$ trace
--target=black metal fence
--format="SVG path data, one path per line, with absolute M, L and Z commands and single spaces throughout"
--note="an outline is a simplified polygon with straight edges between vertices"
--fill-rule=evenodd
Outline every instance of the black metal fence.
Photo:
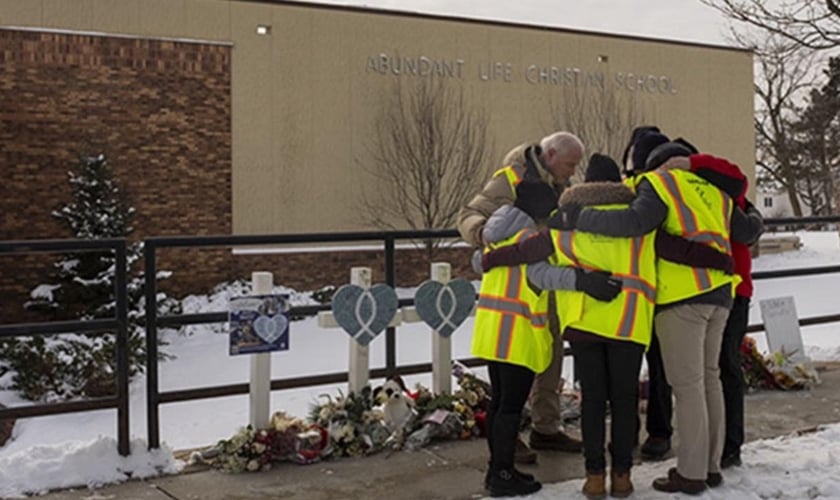
M 459 236 L 456 230 L 426 230 L 422 231 L 388 231 L 277 235 L 212 236 L 186 237 L 159 237 L 147 239 L 144 244 L 146 309 L 147 373 L 147 410 L 148 444 L 150 449 L 159 447 L 159 405 L 165 403 L 249 393 L 249 384 L 237 384 L 160 392 L 158 381 L 157 327 L 224 322 L 228 319 L 227 312 L 176 315 L 158 318 L 155 307 L 157 260 L 158 249 L 182 247 L 202 248 L 292 244 L 382 242 L 384 251 L 385 283 L 393 288 L 395 284 L 395 244 L 397 240 L 428 240 L 453 239 Z M 431 371 L 431 363 L 396 367 L 396 351 L 395 328 L 388 327 L 385 334 L 386 368 L 370 370 L 374 378 L 394 374 L 404 375 Z M 347 371 L 314 376 L 275 380 L 270 383 L 273 390 L 343 382 L 348 380 Z M 295 307 L 288 311 L 290 315 L 314 314 L 322 310 L 330 310 L 330 305 Z M 413 304 L 413 299 L 399 301 L 401 306 Z
M 118 452 L 124 456 L 130 454 L 129 433 L 129 397 L 127 309 L 126 239 L 101 239 L 97 240 L 37 240 L 0 242 L 0 255 L 73 252 L 115 252 L 116 268 L 114 287 L 116 307 L 114 317 L 78 321 L 57 321 L 42 323 L 28 323 L 0 325 L 0 339 L 23 336 L 46 335 L 73 332 L 116 334 L 116 384 L 114 396 L 63 402 L 25 405 L 0 410 L 0 419 L 30 417 L 115 408 L 117 413 Z
M 144 242 L 146 313 L 148 447 L 157 449 L 160 443 L 159 408 L 161 404 L 249 393 L 248 383 L 193 388 L 161 392 L 158 383 L 158 356 L 157 327 L 175 327 L 194 324 L 220 323 L 229 320 L 227 311 L 196 314 L 185 314 L 157 317 L 156 305 L 157 250 L 168 248 L 206 248 L 327 243 L 381 242 L 384 250 L 385 283 L 395 286 L 395 243 L 399 240 L 426 240 L 455 239 L 459 234 L 455 230 L 359 232 L 281 235 L 168 237 L 149 238 Z M 24 324 L 0 326 L 0 338 L 24 335 L 40 335 L 74 331 L 118 331 L 118 373 L 116 397 L 43 405 L 33 405 L 0 410 L 0 419 L 55 414 L 116 407 L 118 411 L 118 431 L 120 454 L 128 454 L 128 385 L 127 362 L 126 277 L 124 272 L 116 276 L 117 315 L 115 319 Z M 126 244 L 124 240 L 41 240 L 35 241 L 0 242 L 0 254 L 44 252 L 114 250 L 117 254 L 118 270 L 124 270 Z M 388 328 L 385 335 L 386 367 L 371 369 L 371 378 L 379 378 L 395 374 L 406 375 L 431 372 L 431 363 L 396 366 L 396 337 L 394 328 Z M 311 376 L 272 380 L 270 389 L 275 390 L 345 382 L 349 379 L 346 371 Z M 821 267 L 757 272 L 752 275 L 755 280 L 840 272 L 839 265 Z M 769 226 L 778 225 L 790 226 L 840 222 L 840 216 L 824 217 L 769 219 L 764 222 Z M 800 326 L 840 321 L 840 314 L 799 319 Z M 290 315 L 311 315 L 331 308 L 326 305 L 293 307 Z M 483 365 L 482 359 L 462 360 L 469 366 Z M 762 331 L 764 326 L 760 324 L 749 326 L 748 332 Z M 413 299 L 400 299 L 400 306 L 413 305 Z

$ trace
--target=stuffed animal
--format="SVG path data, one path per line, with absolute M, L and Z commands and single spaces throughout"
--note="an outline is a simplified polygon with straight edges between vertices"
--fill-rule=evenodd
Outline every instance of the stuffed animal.
M 404 430 L 410 423 L 416 412 L 414 408 L 414 401 L 409 395 L 401 378 L 397 376 L 389 379 L 381 386 L 374 389 L 373 396 L 375 400 L 383 406 L 383 413 L 385 422 L 388 428 L 393 432 Z

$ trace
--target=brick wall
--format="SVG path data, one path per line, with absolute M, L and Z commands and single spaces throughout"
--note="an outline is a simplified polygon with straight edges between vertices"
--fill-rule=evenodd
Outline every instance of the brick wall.
M 136 209 L 134 237 L 182 234 L 229 234 L 231 230 L 231 121 L 230 84 L 231 47 L 222 45 L 89 35 L 0 29 L 0 167 L 3 179 L 0 198 L 0 240 L 73 237 L 49 212 L 72 199 L 66 172 L 77 168 L 79 155 L 106 154 L 118 184 Z M 46 279 L 45 273 L 57 256 L 25 257 L 0 256 L 0 323 L 22 318 L 20 306 L 32 287 Z M 170 262 L 174 268 L 188 263 Z
M 118 184 L 136 209 L 134 239 L 163 235 L 231 234 L 231 156 L 230 47 L 224 45 L 0 29 L 0 168 L 3 172 L 0 202 L 0 240 L 73 237 L 49 212 L 72 199 L 66 172 L 78 168 L 78 156 L 106 153 Z M 160 288 L 177 296 L 204 293 L 221 281 L 248 278 L 254 269 L 274 272 L 276 283 L 305 291 L 348 282 L 351 266 L 368 266 L 374 270 L 374 282 L 384 282 L 384 257 L 381 251 L 331 252 L 232 256 L 228 249 L 161 249 L 158 267 L 175 272 Z M 46 281 L 56 255 L 0 256 L 0 324 L 41 319 L 22 310 L 32 287 Z M 428 277 L 429 265 L 423 251 L 398 251 L 396 277 L 399 286 L 417 285 Z M 469 270 L 469 249 L 444 249 L 436 259 L 453 263 L 453 276 L 475 278 Z

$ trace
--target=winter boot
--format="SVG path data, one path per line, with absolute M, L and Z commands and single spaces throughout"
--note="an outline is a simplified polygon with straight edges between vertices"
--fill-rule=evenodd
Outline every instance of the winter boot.
M 536 481 L 528 481 L 512 469 L 491 470 L 488 484 L 491 497 L 518 496 L 532 494 L 540 490 L 542 486 L 540 482 Z
M 514 467 L 512 472 L 527 482 L 534 482 L 535 478 L 532 474 L 526 473 L 519 470 Z M 485 490 L 490 490 L 490 480 L 492 473 L 492 464 L 488 461 L 488 469 L 485 475 L 484 480 L 484 486 Z
M 618 498 L 625 498 L 633 493 L 634 489 L 630 476 L 630 471 L 626 470 L 622 471 L 613 469 L 610 474 L 610 496 Z
M 605 498 L 607 494 L 606 489 L 606 476 L 605 472 L 595 473 L 586 472 L 586 480 L 582 488 L 582 493 L 590 500 L 599 500 Z
M 669 438 L 657 437 L 649 436 L 640 448 L 641 455 L 644 460 L 659 461 L 664 459 L 666 454 L 671 450 L 671 442 Z

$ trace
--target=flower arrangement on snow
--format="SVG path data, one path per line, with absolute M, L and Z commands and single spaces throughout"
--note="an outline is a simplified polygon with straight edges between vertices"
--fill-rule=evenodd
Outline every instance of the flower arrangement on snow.
M 759 352 L 755 340 L 749 336 L 745 336 L 740 348 L 742 366 L 747 386 L 752 389 L 769 389 L 792 390 L 806 389 L 819 383 L 819 377 L 814 368 L 803 362 L 796 362 L 792 361 L 793 352 L 774 352 L 767 356 Z
M 413 392 L 408 391 L 399 376 L 385 381 L 383 385 L 374 389 L 368 386 L 356 393 L 320 396 L 318 402 L 313 405 L 306 421 L 280 412 L 274 413 L 268 429 L 254 429 L 250 426 L 241 428 L 232 438 L 220 441 L 210 453 L 205 453 L 198 457 L 225 471 L 238 472 L 267 470 L 274 462 L 291 461 L 302 465 L 333 457 L 354 457 L 367 455 L 386 449 L 417 449 L 436 439 L 443 440 L 467 439 L 484 435 L 484 418 L 489 399 L 489 386 L 457 362 L 453 370 L 460 388 L 452 394 L 433 394 L 419 383 Z

